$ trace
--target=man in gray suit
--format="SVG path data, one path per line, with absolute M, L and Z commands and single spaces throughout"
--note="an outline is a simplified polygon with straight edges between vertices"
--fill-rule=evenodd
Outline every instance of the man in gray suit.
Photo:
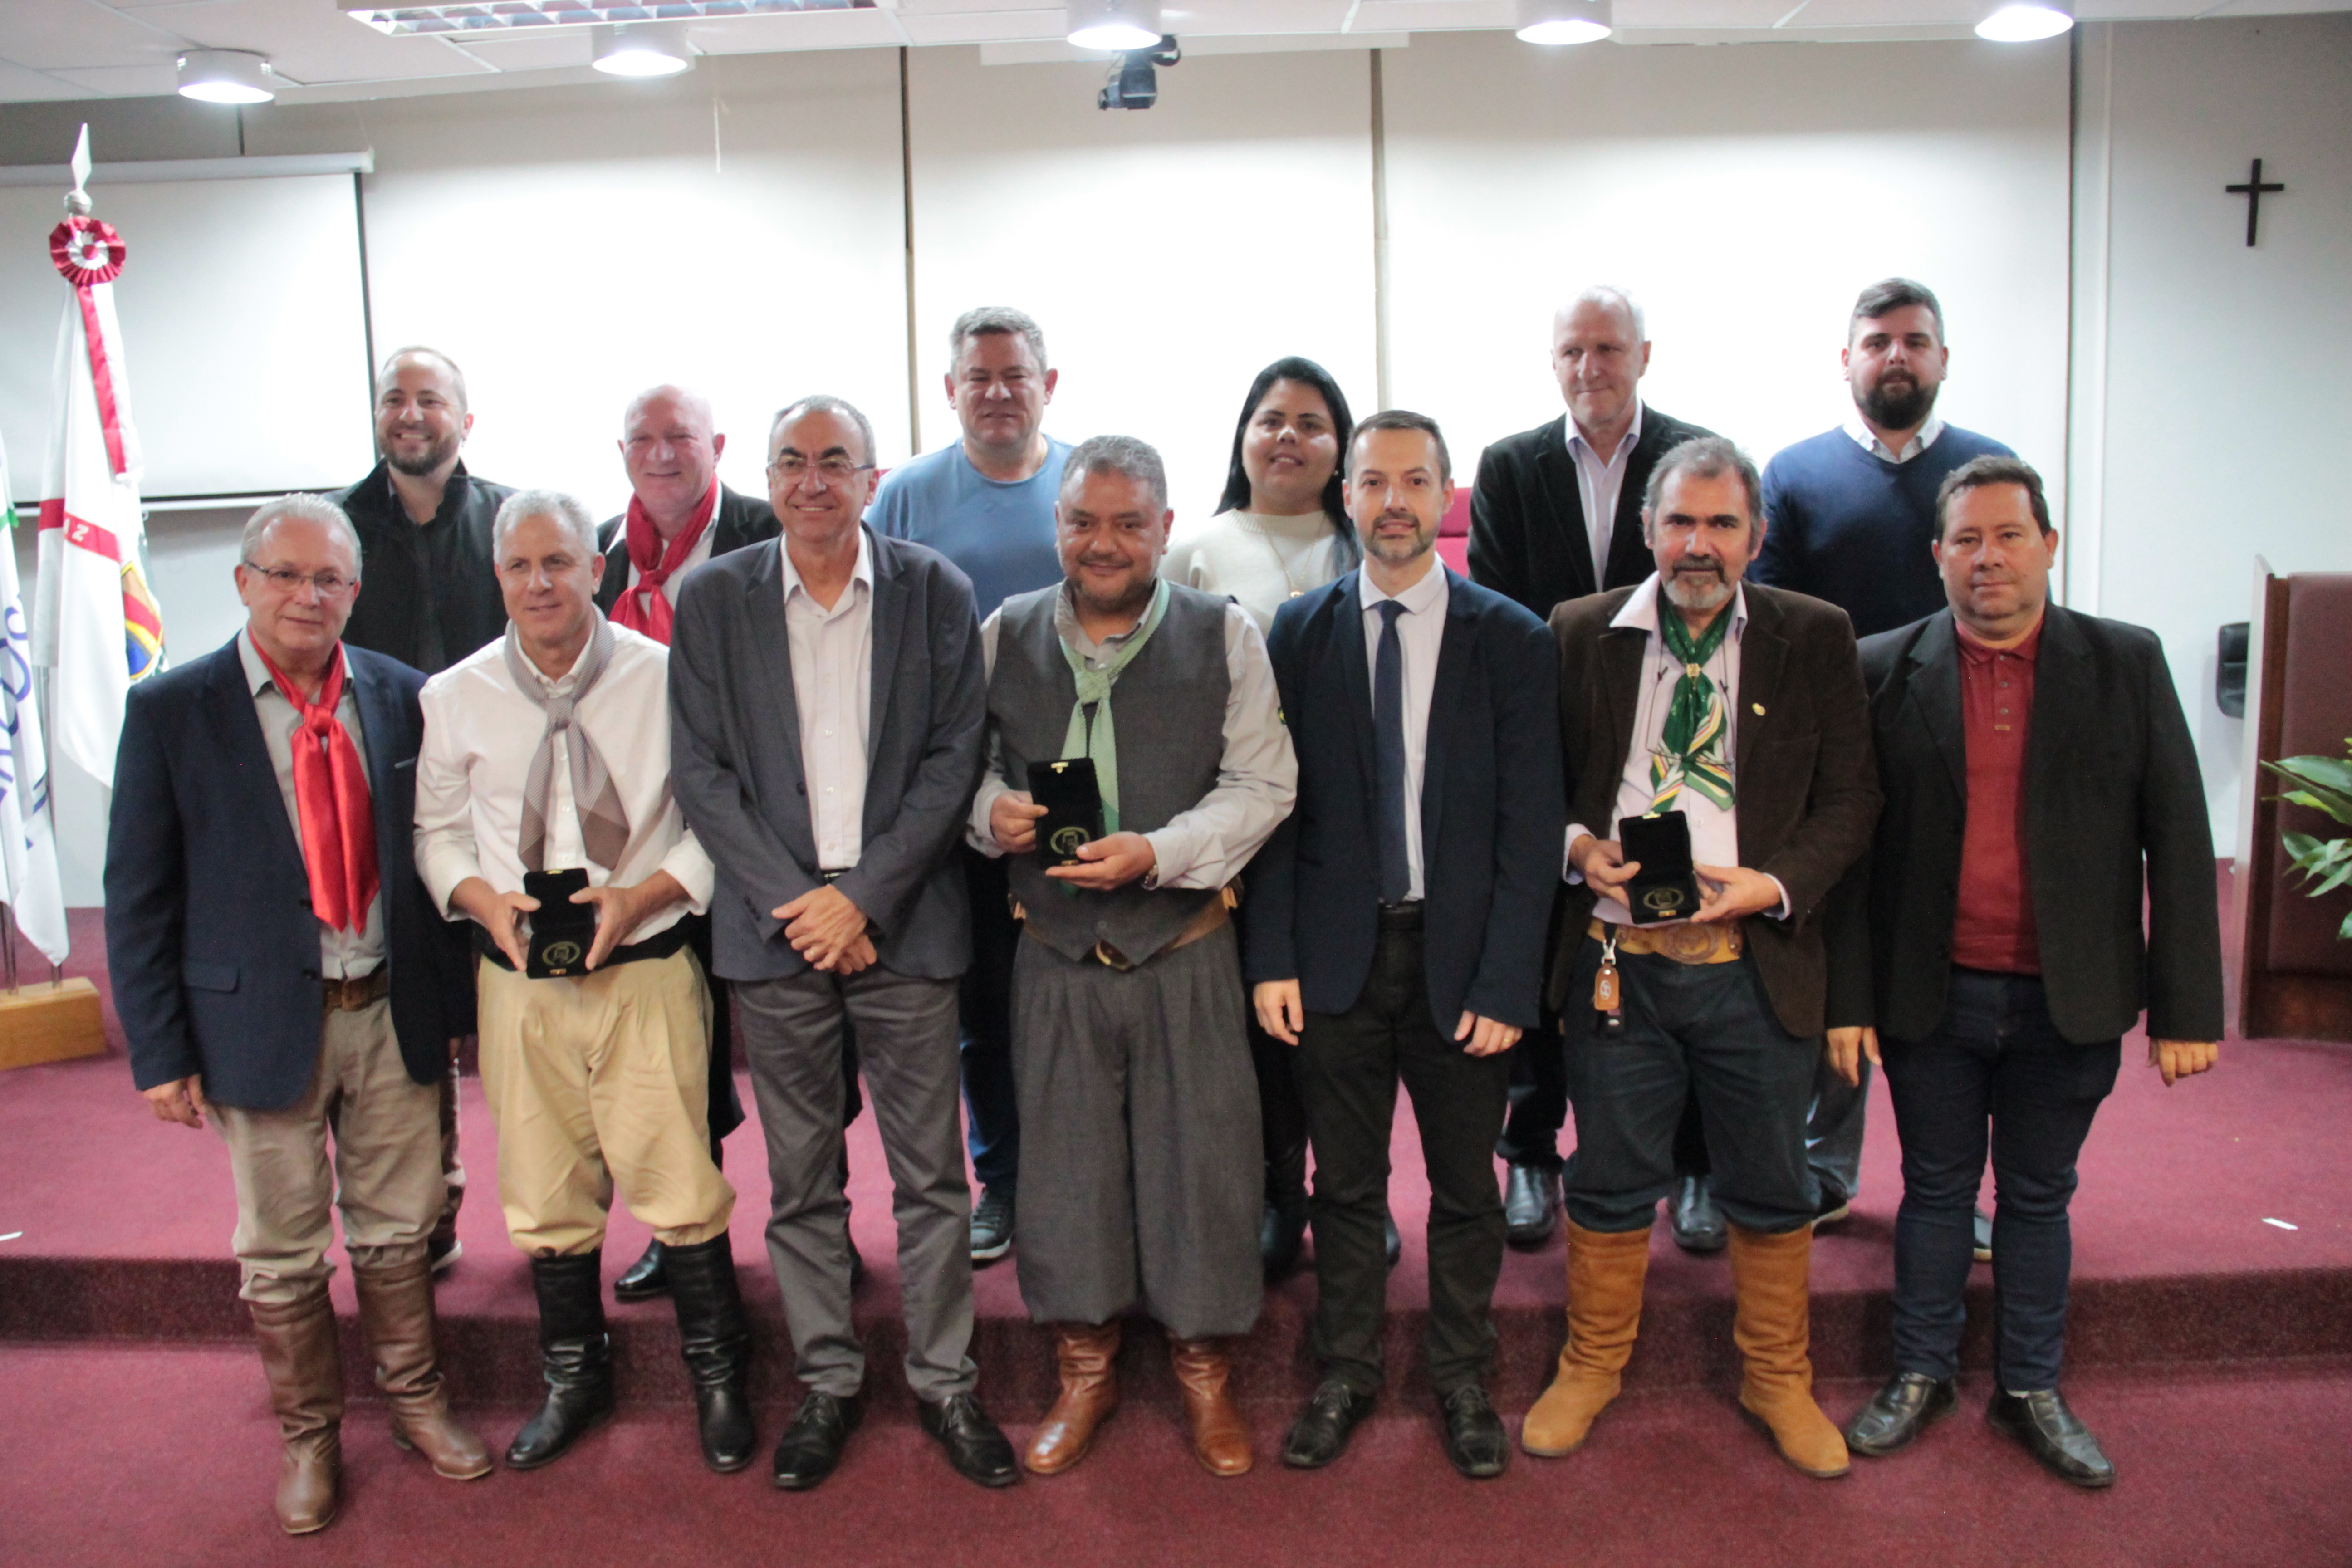
M 969 907 L 954 846 L 980 770 L 986 681 L 971 585 L 960 570 L 926 547 L 880 537 L 861 525 L 875 484 L 872 427 L 851 405 L 814 395 L 781 410 L 771 427 L 767 475 L 782 539 L 715 560 L 687 581 L 677 607 L 671 654 L 674 792 L 719 869 L 712 911 L 716 971 L 732 984 L 768 1150 L 773 1201 L 767 1238 L 806 1396 L 774 1455 L 774 1484 L 804 1490 L 830 1475 L 861 1416 L 865 1357 L 851 1323 L 851 1250 L 842 1184 L 843 1030 L 853 1026 L 896 1186 L 908 1375 L 925 1426 L 961 1475 L 986 1486 L 1016 1479 L 1013 1451 L 975 1399 L 968 1197 L 959 1132 L 958 980 L 970 959 Z

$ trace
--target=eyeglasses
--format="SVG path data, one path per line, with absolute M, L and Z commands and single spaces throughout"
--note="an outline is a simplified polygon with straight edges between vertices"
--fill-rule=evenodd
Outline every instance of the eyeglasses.
M 830 487 L 845 484 L 858 473 L 872 469 L 875 465 L 868 463 L 854 463 L 845 458 L 831 457 L 819 459 L 813 465 L 804 458 L 795 454 L 787 454 L 772 460 L 766 467 L 771 477 L 792 483 L 800 481 L 813 468 L 822 481 Z
M 356 587 L 359 580 L 331 571 L 307 574 L 282 567 L 264 567 L 247 559 L 242 563 L 247 569 L 259 574 L 272 588 L 281 593 L 292 595 L 306 582 L 323 598 L 332 598 Z

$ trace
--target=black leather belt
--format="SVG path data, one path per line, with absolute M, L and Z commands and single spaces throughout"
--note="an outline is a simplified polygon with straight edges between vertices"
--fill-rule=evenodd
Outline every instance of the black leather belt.
M 686 947 L 689 939 L 687 920 L 682 919 L 646 941 L 614 947 L 598 965 L 599 970 L 617 964 L 665 958 Z M 477 952 L 500 968 L 513 973 L 515 967 L 492 940 L 486 929 L 477 924 L 472 926 L 473 945 Z
M 322 1011 L 359 1011 L 388 994 L 388 965 L 380 966 L 366 975 L 346 978 L 326 978 L 321 981 Z
M 1382 930 L 1399 931 L 1422 929 L 1423 904 L 1420 900 L 1391 904 L 1381 904 L 1378 914 L 1379 927 Z

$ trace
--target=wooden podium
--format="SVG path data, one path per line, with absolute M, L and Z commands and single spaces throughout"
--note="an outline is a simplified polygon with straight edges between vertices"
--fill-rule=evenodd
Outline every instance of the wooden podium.
M 72 978 L 55 984 L 37 981 L 11 990 L 0 989 L 0 1070 L 102 1054 L 105 1048 L 100 1002 L 96 987 L 88 979 Z
M 2237 1030 L 2246 1038 L 2280 1037 L 2352 1042 L 2352 943 L 2336 936 L 2346 910 L 2342 895 L 2311 900 L 2279 842 L 2282 826 L 2332 838 L 2346 831 L 2325 814 L 2275 799 L 2292 784 L 2259 763 L 2297 754 L 2343 755 L 2352 719 L 2352 574 L 2303 574 L 2279 577 L 2258 557 L 2248 659 L 2245 742 L 2237 851 L 2236 928 L 2231 934 L 2242 964 Z

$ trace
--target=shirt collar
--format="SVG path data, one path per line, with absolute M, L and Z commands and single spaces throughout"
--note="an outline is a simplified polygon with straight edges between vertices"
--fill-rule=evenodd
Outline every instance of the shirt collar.
M 1441 561 L 1433 560 L 1430 567 L 1418 581 L 1399 594 L 1390 595 L 1380 589 L 1373 582 L 1369 573 L 1360 574 L 1360 592 L 1366 613 L 1372 613 L 1378 604 L 1392 598 L 1403 605 L 1406 613 L 1416 616 L 1429 614 L 1447 598 L 1446 569 Z
M 1065 643 L 1089 662 L 1098 662 L 1107 652 L 1122 645 L 1139 632 L 1150 613 L 1148 602 L 1145 614 L 1127 631 L 1109 636 L 1097 642 L 1087 634 L 1079 623 L 1074 606 L 1074 587 L 1066 579 L 1055 598 L 1055 624 L 1057 634 Z M 1154 593 L 1158 592 L 1159 579 L 1154 578 Z
M 1978 641 L 1955 616 L 1954 623 L 1957 642 L 1963 658 L 1974 664 L 1986 665 L 2001 657 L 2016 658 L 2029 663 L 2037 662 L 2040 638 L 2047 624 L 2046 608 L 2043 616 L 2023 640 L 2008 647 L 1996 648 Z
M 831 610 L 823 610 L 809 594 L 793 560 L 785 540 L 780 536 L 777 542 L 782 568 L 784 599 L 788 606 L 796 594 L 808 596 L 811 605 L 827 616 L 846 609 L 850 597 L 849 594 L 836 601 Z M 849 589 L 852 595 L 859 584 L 863 584 L 870 597 L 874 590 L 875 581 L 870 542 L 862 522 L 858 531 L 858 548 Z
M 551 679 L 541 670 L 526 651 L 520 651 L 520 664 L 532 680 L 536 682 L 547 696 L 560 696 L 569 692 L 576 682 L 582 668 L 594 646 L 595 635 L 593 629 L 590 637 L 584 641 L 573 662 L 561 677 Z
M 1575 458 L 1580 450 L 1591 451 L 1606 464 L 1613 465 L 1621 455 L 1628 453 L 1638 444 L 1642 435 L 1645 410 L 1643 403 L 1637 395 L 1634 400 L 1633 417 L 1615 453 L 1603 455 L 1584 439 L 1571 413 L 1564 422 L 1565 445 L 1571 458 Z
M 1908 462 L 1931 447 L 1945 431 L 1947 425 L 1940 415 L 1932 413 L 1900 453 L 1889 449 L 1870 428 L 1857 411 L 1851 414 L 1843 427 L 1847 435 L 1867 452 L 1885 460 L 1899 464 Z
M 251 637 L 250 628 L 240 628 L 236 643 L 250 695 L 257 697 L 266 689 L 277 690 L 277 686 Z M 299 700 L 292 694 L 279 690 L 278 695 L 293 705 L 299 706 Z M 347 673 L 344 688 L 344 698 L 350 700 L 352 688 Z
M 1611 622 L 1612 627 L 1642 629 L 1654 637 L 1661 636 L 1659 598 L 1661 591 L 1661 576 L 1654 571 L 1634 592 Z M 1744 581 L 1735 588 L 1735 595 L 1729 613 L 1732 618 L 1726 640 L 1736 643 L 1742 640 L 1748 616 Z

